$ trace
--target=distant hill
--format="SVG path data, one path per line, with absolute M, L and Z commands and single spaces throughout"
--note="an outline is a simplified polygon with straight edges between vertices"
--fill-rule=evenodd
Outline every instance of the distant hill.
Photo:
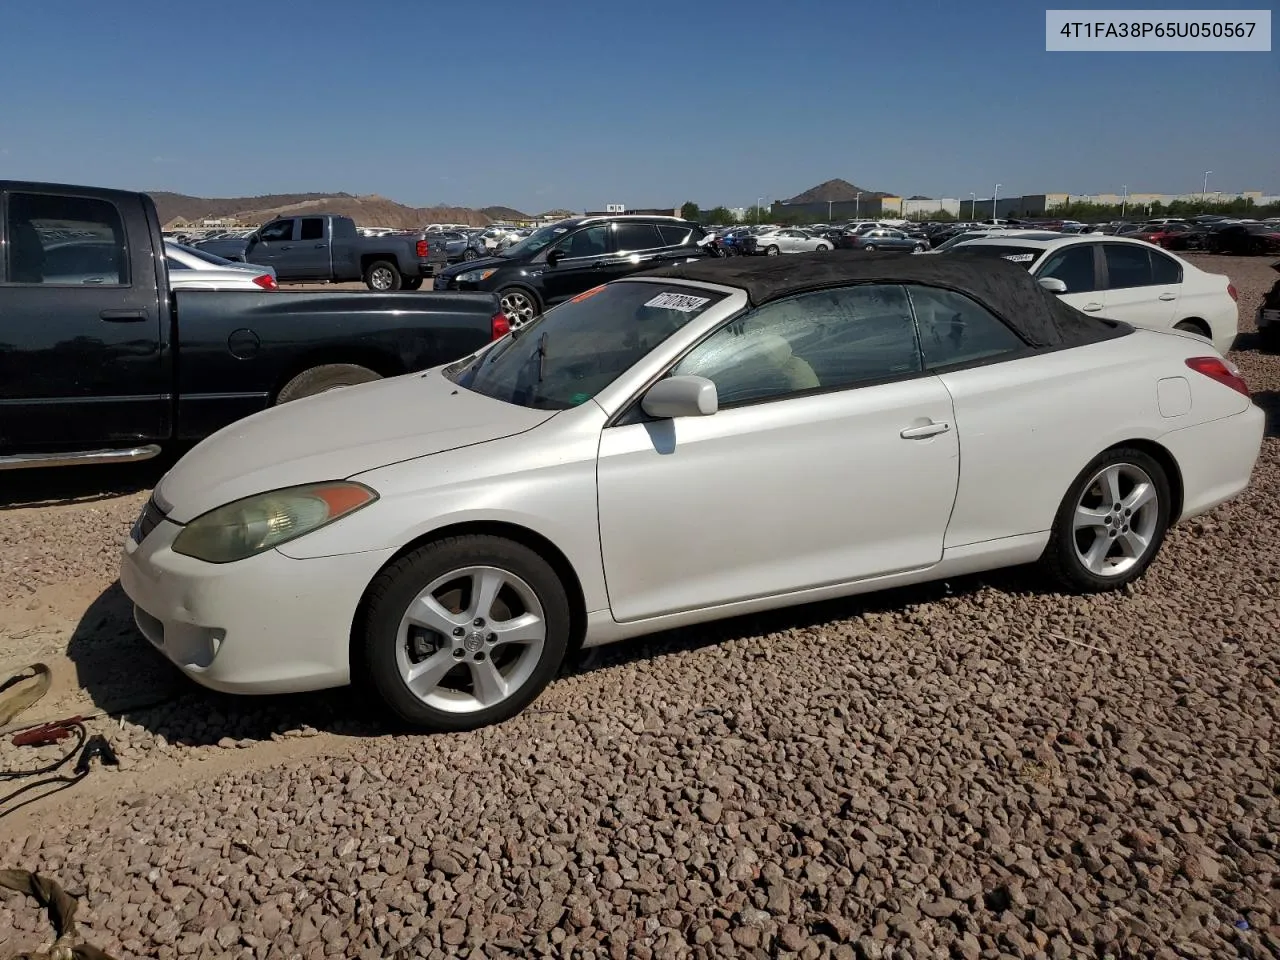
M 833 179 L 813 187 L 783 202 L 787 204 L 800 203 L 817 203 L 851 201 L 858 199 L 859 192 L 863 198 L 882 198 L 894 195 L 885 192 L 875 191 L 860 187 L 842 179 Z
M 276 216 L 323 212 L 352 217 L 359 226 L 418 227 L 435 222 L 462 223 L 478 226 L 488 225 L 494 218 L 481 211 L 462 207 L 437 206 L 420 208 L 408 206 L 377 195 L 358 196 L 346 193 L 315 193 L 283 194 L 233 198 L 203 198 L 159 191 L 150 193 L 157 205 L 161 222 L 166 224 L 178 217 L 188 221 L 209 218 L 233 218 L 252 223 L 261 223 Z
M 513 208 L 502 206 L 490 206 L 481 208 L 480 212 L 493 221 L 514 220 L 521 220 L 532 219 L 526 214 Z

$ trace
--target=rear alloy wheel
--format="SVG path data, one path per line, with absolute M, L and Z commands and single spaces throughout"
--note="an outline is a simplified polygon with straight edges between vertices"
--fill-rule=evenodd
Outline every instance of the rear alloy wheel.
M 430 731 L 465 731 L 505 720 L 520 712 L 545 688 L 563 662 L 570 631 L 570 609 L 566 591 L 552 568 L 531 549 L 497 536 L 473 535 L 433 542 L 388 567 L 374 582 L 362 631 L 364 664 L 371 682 L 393 712 L 409 723 Z
M 1189 320 L 1185 320 L 1175 324 L 1174 329 L 1179 331 L 1191 333 L 1208 339 L 1211 336 L 1200 322 Z
M 480 254 L 472 247 L 468 247 L 464 252 L 463 257 L 463 261 L 472 261 L 479 258 Z
M 539 313 L 538 305 L 531 294 L 519 288 L 507 288 L 500 292 L 499 296 L 502 310 L 513 330 L 518 329 L 535 319 Z
M 1075 480 L 1061 504 L 1042 562 L 1061 585 L 1081 593 L 1118 589 L 1141 576 L 1160 548 L 1169 524 L 1172 495 L 1169 480 L 1162 466 L 1145 452 L 1130 448 L 1118 448 L 1101 453 Z
M 913 248 L 913 253 L 919 254 L 925 252 L 925 245 L 917 243 Z
M 830 248 L 824 244 L 820 244 L 815 248 L 816 252 L 827 252 Z
M 369 289 L 380 292 L 392 292 L 400 289 L 402 282 L 401 274 L 393 263 L 386 261 L 375 261 L 368 266 L 365 273 L 365 283 Z
M 365 367 L 353 364 L 325 364 L 305 370 L 294 377 L 279 391 L 275 403 L 280 404 L 330 391 L 382 379 L 378 373 Z
M 775 245 L 770 245 L 765 249 L 765 254 L 769 256 L 776 256 L 780 254 L 780 249 Z
M 876 248 L 874 244 L 867 244 L 863 246 L 864 250 L 868 252 L 875 252 Z

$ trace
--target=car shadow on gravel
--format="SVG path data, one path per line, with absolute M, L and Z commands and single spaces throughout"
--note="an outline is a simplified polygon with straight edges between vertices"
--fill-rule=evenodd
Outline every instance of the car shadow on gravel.
M 696 650 L 734 640 L 820 626 L 869 614 L 898 613 L 909 607 L 953 597 L 965 597 L 989 587 L 1007 593 L 1039 596 L 1055 591 L 1034 566 L 1021 566 L 807 604 L 664 631 L 625 642 L 583 651 L 573 663 L 566 665 L 565 673 L 584 673 L 663 655 Z
M 69 641 L 66 654 L 74 666 L 76 681 L 98 709 L 122 717 L 173 744 L 188 746 L 228 745 L 228 739 L 247 746 L 256 742 L 324 732 L 353 736 L 368 736 L 395 732 L 386 717 L 365 698 L 353 697 L 350 688 L 312 693 L 255 697 L 226 695 L 207 690 L 188 679 L 144 638 L 133 621 L 131 604 L 117 581 L 96 598 L 82 616 Z
M 1252 395 L 1253 402 L 1263 410 L 1266 416 L 1266 423 L 1265 436 L 1271 438 L 1280 437 L 1280 391 L 1267 391 L 1258 391 Z

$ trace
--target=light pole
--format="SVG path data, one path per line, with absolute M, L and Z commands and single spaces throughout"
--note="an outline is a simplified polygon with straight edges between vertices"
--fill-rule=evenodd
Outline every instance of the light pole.
M 996 182 L 993 197 L 993 213 L 992 217 L 993 221 L 997 218 L 997 212 L 998 192 L 1002 184 Z
M 1209 170 L 1210 171 L 1205 171 L 1204 176 L 1202 192 L 1202 207 L 1203 209 L 1206 203 L 1208 178 L 1213 171 Z
M 757 197 L 756 216 L 756 222 L 757 226 L 760 222 L 761 208 L 764 197 Z
M 976 217 L 976 192 L 971 191 L 970 194 L 971 198 L 970 219 L 972 222 Z
M 1121 219 L 1123 220 L 1125 214 L 1125 210 L 1127 206 L 1127 184 L 1122 186 L 1123 193 L 1122 200 Z
M 829 199 L 828 204 L 828 222 L 830 222 L 832 218 L 832 207 L 833 201 Z
M 860 218 L 860 202 L 861 192 L 857 192 L 855 198 L 855 220 Z

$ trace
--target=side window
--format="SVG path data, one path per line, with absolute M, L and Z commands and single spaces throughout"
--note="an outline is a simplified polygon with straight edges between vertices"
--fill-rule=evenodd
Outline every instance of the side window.
M 293 236 L 294 221 L 290 219 L 272 222 L 263 228 L 260 233 L 260 237 L 263 242 L 282 241 L 292 240 Z
M 299 239 L 303 241 L 324 239 L 324 219 L 316 217 L 308 217 L 301 220 L 301 229 Z
M 1012 354 L 1024 349 L 1025 343 L 999 319 L 982 306 L 964 295 L 948 290 L 912 285 L 909 290 L 917 321 L 925 368 L 930 370 L 942 367 Z
M 1152 267 L 1153 283 L 1157 285 L 1181 284 L 1182 280 L 1182 270 L 1180 264 L 1170 257 L 1154 251 L 1149 251 Z
M 710 335 L 672 368 L 671 375 L 699 375 L 716 382 L 721 407 L 785 398 L 812 390 L 853 387 L 918 373 L 922 366 L 908 298 L 901 285 L 866 285 L 814 292 L 771 303 L 734 320 Z
M 1147 249 L 1136 245 L 1123 244 L 1108 244 L 1103 247 L 1107 269 L 1109 289 L 1121 289 L 1148 286 L 1154 283 L 1151 264 Z
M 693 242 L 693 231 L 688 227 L 673 225 L 659 225 L 658 230 L 664 246 L 683 246 Z
M 165 260 L 167 269 L 170 271 L 185 270 L 190 270 L 191 268 L 172 257 L 166 257 Z
M 621 253 L 654 249 L 663 245 L 661 237 L 656 227 L 652 224 L 625 222 L 615 224 L 615 236 L 616 250 Z
M 119 210 L 107 200 L 37 194 L 14 193 L 9 196 L 7 223 L 9 242 L 7 279 L 12 283 L 69 285 L 128 286 L 130 282 L 125 234 Z
M 607 238 L 608 224 L 598 224 L 578 231 L 558 242 L 556 247 L 566 258 L 573 258 L 599 256 L 603 255 L 608 251 Z
M 1063 281 L 1067 288 L 1068 293 L 1092 292 L 1098 289 L 1095 267 L 1094 246 L 1090 244 L 1080 244 L 1068 247 L 1056 253 L 1050 254 L 1042 268 L 1036 272 L 1037 278 L 1055 278 Z

